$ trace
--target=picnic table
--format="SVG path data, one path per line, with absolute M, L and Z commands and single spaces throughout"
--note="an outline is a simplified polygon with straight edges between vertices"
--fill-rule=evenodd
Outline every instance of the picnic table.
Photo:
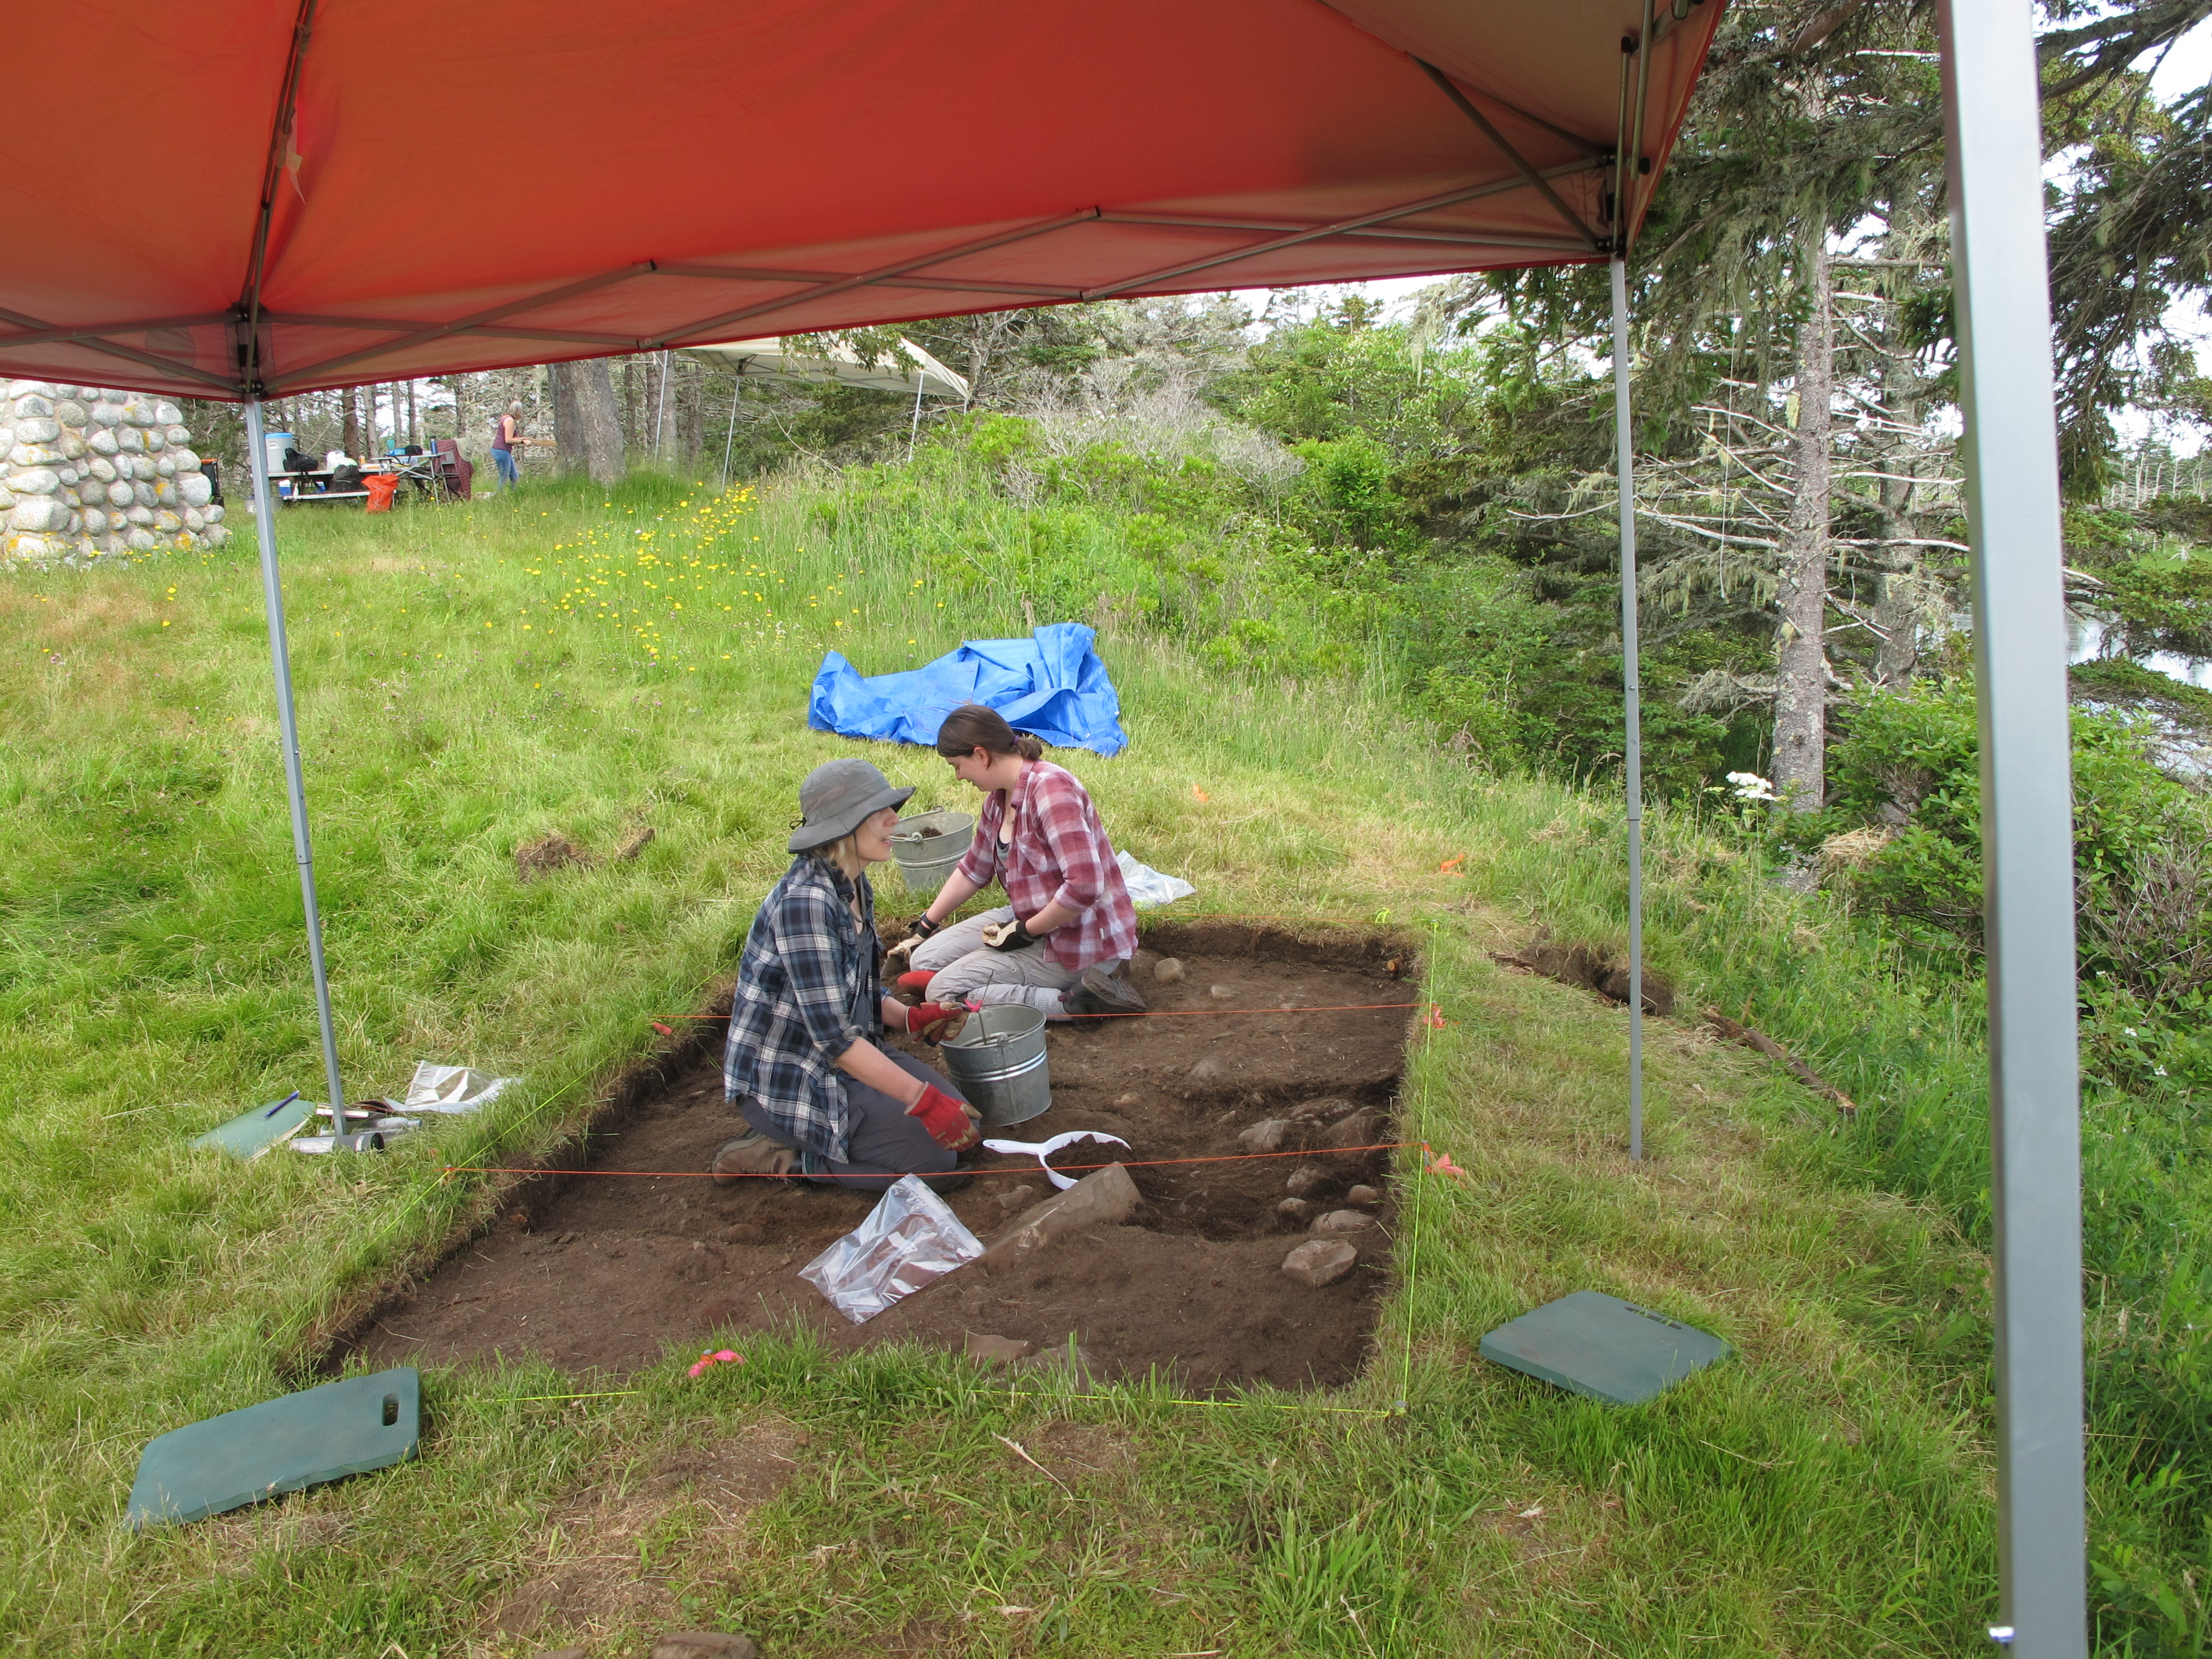
M 441 499 L 452 494 L 446 470 L 440 465 L 440 457 L 434 451 L 428 450 L 417 455 L 390 454 L 365 459 L 357 467 L 364 478 L 373 475 L 396 476 L 403 482 L 412 481 L 421 493 Z M 279 505 L 315 504 L 368 500 L 370 493 L 366 488 L 341 490 L 331 489 L 336 470 L 325 467 L 274 474 L 271 479 Z

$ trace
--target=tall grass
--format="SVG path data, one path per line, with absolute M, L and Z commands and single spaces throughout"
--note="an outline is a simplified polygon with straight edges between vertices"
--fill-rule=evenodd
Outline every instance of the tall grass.
M 808 732 L 805 689 L 827 648 L 874 672 L 928 659 L 964 637 L 1026 631 L 1036 593 L 986 556 L 952 571 L 929 499 L 855 514 L 834 480 L 752 498 L 644 477 L 612 495 L 546 484 L 465 507 L 279 524 L 343 1062 L 356 1091 L 396 1089 L 416 1059 L 463 1060 L 526 1080 L 493 1111 L 378 1158 L 223 1163 L 186 1150 L 190 1135 L 319 1075 L 253 569 L 242 552 L 0 582 L 0 1638 L 21 1652 L 530 1652 L 566 1630 L 617 1643 L 658 1621 L 742 1621 L 788 1654 L 920 1647 L 983 1653 L 1951 1651 L 1986 1620 L 1990 1579 L 1981 1261 L 1942 1216 L 1881 1194 L 1825 1106 L 1686 1024 L 1654 1026 L 1648 1166 L 1621 1159 L 1621 1017 L 1488 959 L 1537 923 L 1601 938 L 1620 923 L 1616 812 L 1564 787 L 1486 777 L 1390 711 L 1386 665 L 1356 638 L 1335 678 L 1291 680 L 1202 665 L 1170 627 L 1097 608 L 1133 744 L 1114 762 L 1071 755 L 1122 847 L 1197 884 L 1200 907 L 1231 913 L 1382 919 L 1419 931 L 1446 1024 L 1413 1054 L 1408 1121 L 1469 1175 L 1407 1177 L 1397 1287 L 1356 1404 L 1409 1409 L 1379 1419 L 1185 1407 L 1140 1388 L 1109 1401 L 994 1400 L 957 1361 L 903 1352 L 832 1363 L 796 1336 L 695 1382 L 672 1363 L 622 1399 L 544 1405 L 564 1381 L 538 1370 L 433 1374 L 434 1437 L 422 1463 L 212 1524 L 134 1540 L 116 1528 L 136 1450 L 149 1435 L 304 1382 L 330 1330 L 486 1215 L 487 1194 L 439 1167 L 523 1159 L 554 1144 L 730 963 L 754 902 L 781 868 L 799 778 L 828 755 L 866 752 L 934 805 L 961 799 L 935 757 Z M 1694 999 L 1743 1002 L 1880 1112 L 1966 1136 L 1976 1062 L 1971 1017 L 1899 984 L 1852 930 L 1783 894 L 1693 823 L 1656 824 L 1652 951 Z M 1633 1413 L 1576 1401 L 1475 1360 L 1480 1333 L 1543 1298 L 1592 1285 L 1717 1329 L 1740 1358 Z M 735 1526 L 656 1474 L 678 1453 L 778 1422 L 807 1436 L 801 1475 Z M 640 822 L 658 833 L 640 860 L 518 881 L 513 848 L 550 829 L 601 851 Z M 586 1585 L 543 1632 L 500 1636 L 492 1611 L 526 1585 Z M 1049 1482 L 1002 1451 L 1079 1430 Z

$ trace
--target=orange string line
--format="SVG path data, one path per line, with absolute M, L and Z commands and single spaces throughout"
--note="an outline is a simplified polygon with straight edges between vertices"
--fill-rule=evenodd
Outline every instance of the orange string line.
M 719 1176 L 708 1171 L 633 1171 L 613 1170 L 574 1170 L 443 1165 L 441 1174 L 468 1173 L 619 1176 L 635 1178 L 730 1178 L 815 1179 L 792 1175 L 771 1176 L 752 1171 L 731 1172 Z M 1360 1146 L 1233 1155 L 1217 1155 L 1172 1159 L 1121 1161 L 1121 1168 L 1144 1168 L 1285 1158 L 1305 1158 L 1407 1148 L 1425 1143 L 1381 1143 Z M 1006 1166 L 954 1171 L 868 1172 L 858 1178 L 897 1179 L 908 1173 L 928 1178 L 955 1173 L 981 1175 L 1036 1173 L 1027 1163 Z M 1109 1163 L 1087 1165 L 1067 1164 L 1050 1167 L 1061 1173 L 1109 1168 Z

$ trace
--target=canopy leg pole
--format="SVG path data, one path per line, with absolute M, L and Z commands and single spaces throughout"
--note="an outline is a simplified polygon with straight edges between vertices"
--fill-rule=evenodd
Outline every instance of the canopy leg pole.
M 245 404 L 253 507 L 295 851 L 302 893 L 307 941 L 319 1016 L 335 1146 L 344 1133 L 344 1106 L 315 886 L 274 532 L 274 519 L 262 407 L 258 399 Z
M 1991 1118 L 1999 1610 L 1991 1637 L 2026 1659 L 2083 1659 L 2087 1630 L 2077 1000 L 2066 640 L 2038 70 L 2032 10 L 2020 0 L 1944 0 L 1940 8 L 1954 282 L 1961 375 L 1978 715 Z
M 721 487 L 725 492 L 728 489 L 734 441 L 734 431 L 742 391 L 743 374 L 740 368 L 734 382 L 732 401 L 726 443 L 725 462 L 722 469 Z
M 919 416 L 921 410 L 923 395 L 927 382 L 927 373 L 918 368 L 916 394 L 910 424 L 908 455 L 907 459 L 909 464 L 913 459 L 918 436 Z
M 1610 262 L 1624 689 L 1626 729 L 1625 789 L 1628 872 L 1629 1084 L 1629 1156 L 1634 1162 L 1643 1159 L 1643 904 L 1641 818 L 1640 671 L 1627 299 L 1625 260 L 1617 255 Z

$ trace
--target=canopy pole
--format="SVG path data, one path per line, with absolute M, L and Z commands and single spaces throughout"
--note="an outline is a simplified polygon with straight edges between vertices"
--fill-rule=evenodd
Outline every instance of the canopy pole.
M 913 459 L 918 437 L 919 417 L 921 411 L 923 396 L 927 377 L 927 371 L 917 363 L 916 369 L 917 379 L 915 398 L 910 422 L 908 454 L 906 460 L 910 464 Z
M 728 489 L 734 441 L 734 432 L 742 391 L 743 369 L 740 364 L 734 380 L 732 401 L 726 443 L 725 462 L 722 470 L 721 488 L 725 492 Z
M 342 1086 L 319 921 L 274 532 L 274 519 L 263 412 L 258 398 L 245 403 L 252 499 L 294 844 L 303 900 L 306 927 L 332 1118 L 333 1147 L 343 1145 L 345 1098 Z
M 1610 261 L 1623 665 L 1626 728 L 1625 779 L 1628 872 L 1629 1089 L 1629 1157 L 1636 1162 L 1643 1159 L 1643 905 L 1641 817 L 1640 673 L 1628 319 L 1625 259 L 1617 253 Z
M 2022 0 L 1943 0 L 1939 11 L 1972 585 L 1980 772 L 1991 1119 L 1999 1607 L 1991 1638 L 2026 1659 L 2081 1659 L 2087 1652 L 2086 1571 L 2077 999 L 2066 641 L 2038 68 L 2032 10 Z

